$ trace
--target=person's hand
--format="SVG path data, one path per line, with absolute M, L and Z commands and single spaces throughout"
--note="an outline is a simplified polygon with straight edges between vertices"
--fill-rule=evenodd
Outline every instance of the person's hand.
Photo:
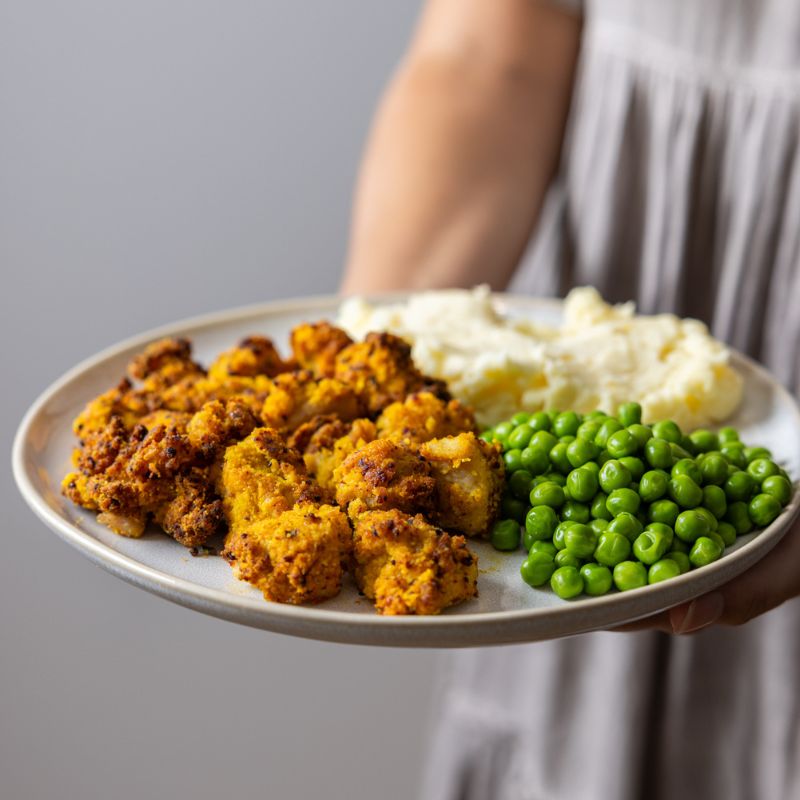
M 721 587 L 690 602 L 672 608 L 659 614 L 615 629 L 621 631 L 658 630 L 673 634 L 686 634 L 695 632 L 714 624 L 729 625 L 741 625 L 793 598 L 800 596 L 800 523 L 796 522 L 793 526 L 766 556 L 747 571 Z

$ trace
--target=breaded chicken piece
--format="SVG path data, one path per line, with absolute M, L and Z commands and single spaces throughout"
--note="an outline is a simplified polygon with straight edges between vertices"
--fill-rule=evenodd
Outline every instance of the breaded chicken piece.
M 130 379 L 124 378 L 118 385 L 90 401 L 73 422 L 73 432 L 81 441 L 91 435 L 101 432 L 114 417 L 119 418 L 127 430 L 132 429 L 141 418 L 153 410 L 153 398 L 145 392 L 134 389 Z
M 444 382 L 425 376 L 416 368 L 411 357 L 411 348 L 403 339 L 388 333 L 373 333 L 368 333 L 363 342 L 351 344 L 337 355 L 334 376 L 342 382 L 353 388 L 366 404 L 368 416 L 374 416 L 391 403 L 403 400 L 410 392 L 429 391 L 443 399 L 450 399 Z
M 283 374 L 276 377 L 261 410 L 261 417 L 265 426 L 272 427 L 285 432 L 290 432 L 317 416 L 332 415 L 343 421 L 349 421 L 363 415 L 364 409 L 354 390 L 337 380 L 328 378 L 317 379 L 307 369 L 296 372 Z
M 431 511 L 430 517 L 437 525 L 472 536 L 485 536 L 498 515 L 503 485 L 504 467 L 497 448 L 470 433 L 463 433 L 458 435 L 432 440 L 421 445 L 420 452 L 429 464 L 437 486 L 437 501 Z
M 220 456 L 226 447 L 247 437 L 260 423 L 247 405 L 239 397 L 228 400 L 214 400 L 207 403 L 195 414 L 189 418 L 186 429 L 189 443 L 202 457 L 205 462 L 210 463 Z
M 289 439 L 289 444 L 302 452 L 305 464 L 311 474 L 323 488 L 334 492 L 333 473 L 336 467 L 343 462 L 346 457 L 356 450 L 361 448 L 376 438 L 375 424 L 368 419 L 363 418 L 348 422 L 344 422 L 332 416 L 316 417 L 298 428 Z
M 428 512 L 433 506 L 436 483 L 432 475 L 430 466 L 415 450 L 384 439 L 378 439 L 351 453 L 333 472 L 333 481 L 336 491 L 336 502 L 346 509 L 353 501 L 360 500 L 367 509 L 398 509 L 408 513 Z
M 237 577 L 250 583 L 259 589 L 267 600 L 291 604 L 318 603 L 339 594 L 345 565 L 348 561 L 352 547 L 352 534 L 347 518 L 341 510 L 334 506 L 300 502 L 293 508 L 277 515 L 265 517 L 242 527 L 234 537 L 229 537 L 223 556 L 229 560 Z
M 233 376 L 254 377 L 258 375 L 273 377 L 292 368 L 292 366 L 283 361 L 271 340 L 265 337 L 255 335 L 244 338 L 238 346 L 221 354 L 211 365 L 208 370 L 208 376 L 214 383 L 223 383 Z
M 216 493 L 208 469 L 194 469 L 189 475 L 177 477 L 174 483 L 174 496 L 170 500 L 154 510 L 154 519 L 166 533 L 188 548 L 203 546 L 221 527 L 224 520 L 223 503 Z
M 418 392 L 409 395 L 402 401 L 393 403 L 385 408 L 376 421 L 376 425 L 378 436 L 407 444 L 420 444 L 432 439 L 455 435 L 465 432 L 477 432 L 477 425 L 473 414 L 470 409 L 454 399 L 446 401 L 429 392 Z
M 354 576 L 359 589 L 374 602 L 379 613 L 386 615 L 435 614 L 452 605 L 477 596 L 477 558 L 468 548 L 463 536 L 451 536 L 427 522 L 422 515 L 410 516 L 393 509 L 381 511 L 366 511 L 357 515 L 354 531 Z
M 203 375 L 204 371 L 201 366 L 191 359 L 191 343 L 186 339 L 165 338 L 148 345 L 143 352 L 135 357 L 128 366 L 128 375 L 142 382 L 142 390 L 149 393 L 156 393 L 177 383 L 187 377 Z
M 290 342 L 294 359 L 298 366 L 313 373 L 315 377 L 333 377 L 335 372 L 337 354 L 354 342 L 345 331 L 325 321 L 301 324 L 293 329 L 290 336 Z
M 279 432 L 271 428 L 259 427 L 239 443 L 228 448 L 225 452 L 218 489 L 224 504 L 225 513 L 231 532 L 249 525 L 258 520 L 273 517 L 292 508 L 296 504 L 303 501 L 321 503 L 325 500 L 325 495 L 318 485 L 310 478 L 301 455 L 297 450 L 288 447 Z

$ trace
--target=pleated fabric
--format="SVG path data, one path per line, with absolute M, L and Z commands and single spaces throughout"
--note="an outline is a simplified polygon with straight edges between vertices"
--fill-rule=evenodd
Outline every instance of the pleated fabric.
M 588 3 L 582 55 L 561 174 L 548 196 L 534 238 L 510 288 L 534 295 L 562 295 L 574 285 L 592 284 L 613 302 L 635 298 L 642 313 L 669 311 L 706 320 L 716 336 L 761 360 L 796 396 L 800 393 L 800 4 L 790 0 L 598 0 Z M 778 800 L 800 797 L 800 600 L 794 600 L 740 628 L 714 628 L 690 637 L 670 637 L 652 632 L 630 634 L 599 633 L 532 645 L 455 652 L 444 656 L 423 796 L 429 800 Z

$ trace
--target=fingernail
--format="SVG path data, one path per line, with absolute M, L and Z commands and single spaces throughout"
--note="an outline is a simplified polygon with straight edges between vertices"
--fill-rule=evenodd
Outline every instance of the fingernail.
M 722 595 L 716 591 L 692 601 L 689 605 L 682 619 L 677 619 L 673 617 L 671 621 L 674 633 L 679 634 L 685 634 L 699 630 L 712 624 L 720 618 L 724 609 L 724 600 Z

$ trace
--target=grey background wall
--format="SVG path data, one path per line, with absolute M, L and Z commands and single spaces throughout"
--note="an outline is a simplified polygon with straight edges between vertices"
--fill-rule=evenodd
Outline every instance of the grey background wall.
M 331 646 L 268 634 L 201 616 L 132 588 L 84 560 L 43 527 L 19 500 L 7 465 L 14 428 L 30 402 L 47 384 L 80 359 L 128 335 L 184 316 L 261 300 L 335 290 L 345 249 L 351 189 L 359 153 L 374 104 L 404 45 L 417 11 L 417 2 L 260 0 L 127 0 L 0 0 L 0 293 L 2 508 L 4 546 L 0 558 L 0 796 L 9 800 L 176 798 L 413 798 L 422 756 L 435 653 Z

